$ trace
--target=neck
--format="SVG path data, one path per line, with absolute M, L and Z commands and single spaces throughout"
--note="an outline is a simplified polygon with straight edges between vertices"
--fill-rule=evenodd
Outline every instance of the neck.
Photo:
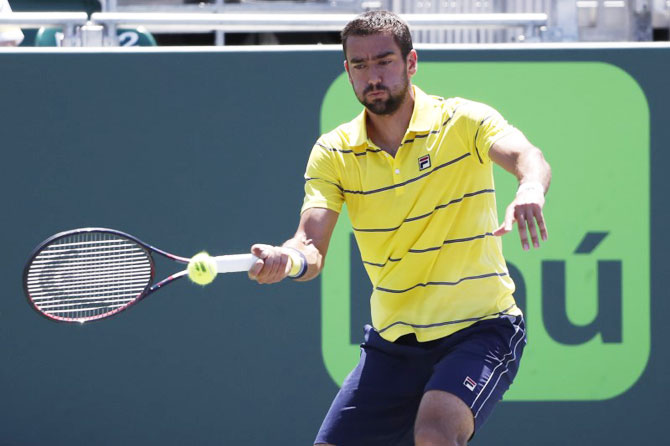
M 399 108 L 393 113 L 389 115 L 378 115 L 368 111 L 366 114 L 367 118 L 366 123 L 368 136 L 379 147 L 394 157 L 401 144 L 410 122 L 414 107 L 414 92 L 410 85 L 407 96 Z

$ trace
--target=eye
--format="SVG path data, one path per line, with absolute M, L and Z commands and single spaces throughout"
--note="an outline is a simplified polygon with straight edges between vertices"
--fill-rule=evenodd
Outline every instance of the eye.
M 384 59 L 379 62 L 380 65 L 389 65 L 392 61 L 388 59 Z

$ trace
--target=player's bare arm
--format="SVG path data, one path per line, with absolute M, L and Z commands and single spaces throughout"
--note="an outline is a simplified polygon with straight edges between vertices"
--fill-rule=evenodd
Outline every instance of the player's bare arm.
M 494 231 L 494 235 L 501 236 L 511 231 L 515 221 L 517 224 L 522 246 L 525 251 L 530 248 L 528 232 L 534 248 L 540 248 L 540 237 L 544 242 L 548 236 L 547 229 L 542 210 L 545 202 L 545 195 L 548 190 L 551 179 L 551 169 L 540 150 L 531 144 L 523 134 L 518 130 L 500 139 L 490 148 L 489 155 L 493 161 L 518 178 L 519 186 L 515 197 L 507 208 L 503 223 Z
M 252 245 L 251 252 L 259 258 L 249 271 L 249 277 L 263 284 L 277 283 L 287 277 L 290 271 L 290 259 L 295 257 L 297 251 L 304 257 L 307 267 L 305 273 L 295 280 L 306 281 L 315 278 L 323 268 L 326 254 L 332 233 L 339 215 L 337 212 L 324 208 L 311 208 L 302 213 L 296 234 L 281 246 L 276 246 L 261 244 Z

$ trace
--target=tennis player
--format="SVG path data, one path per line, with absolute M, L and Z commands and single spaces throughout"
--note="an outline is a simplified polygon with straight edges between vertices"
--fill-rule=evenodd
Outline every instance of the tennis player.
M 371 300 L 372 326 L 366 326 L 359 364 L 346 379 L 331 406 L 314 443 L 344 446 L 439 445 L 464 445 L 483 424 L 514 379 L 527 339 L 522 314 L 513 297 L 514 286 L 503 258 L 500 237 L 517 225 L 523 249 L 537 248 L 548 235 L 542 212 L 552 173 L 541 152 L 490 106 L 460 98 L 443 99 L 425 93 L 410 81 L 417 70 L 417 54 L 413 48 L 408 26 L 397 16 L 384 10 L 364 13 L 346 25 L 342 33 L 346 70 L 354 92 L 365 108 L 359 116 L 317 139 L 306 168 L 305 197 L 297 233 L 281 247 L 257 244 L 250 249 L 259 259 L 250 271 L 250 277 L 261 283 L 275 283 L 287 277 L 288 258 L 303 259 L 306 266 L 297 280 L 311 280 L 320 273 L 341 206 L 346 203 L 362 259 L 373 286 Z M 499 226 L 496 210 L 492 161 L 516 176 L 520 184 Z

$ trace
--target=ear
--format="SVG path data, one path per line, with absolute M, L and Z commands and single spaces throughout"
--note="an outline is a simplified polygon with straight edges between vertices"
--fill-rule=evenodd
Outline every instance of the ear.
M 417 72 L 418 68 L 418 56 L 415 50 L 413 48 L 407 56 L 406 62 L 408 77 L 412 77 Z
M 344 63 L 344 68 L 347 73 L 350 83 L 354 84 L 353 83 L 350 72 L 347 60 L 345 60 Z

